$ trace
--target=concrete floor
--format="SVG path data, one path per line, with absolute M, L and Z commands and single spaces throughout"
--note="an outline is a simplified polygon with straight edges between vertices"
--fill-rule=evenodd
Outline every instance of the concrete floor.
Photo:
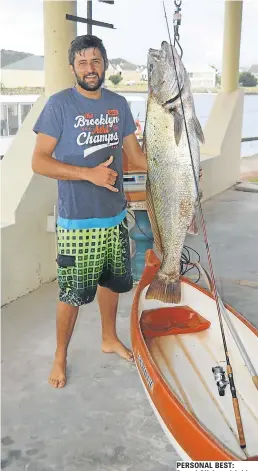
M 242 158 L 240 162 L 240 172 L 241 180 L 247 180 L 250 178 L 258 178 L 258 154 L 243 158 Z
M 113 355 L 101 354 L 100 349 L 100 322 L 96 302 L 82 308 L 71 344 L 68 371 L 68 384 L 64 389 L 54 390 L 46 383 L 55 346 L 55 308 L 58 292 L 56 282 L 42 286 L 38 290 L 2 308 L 2 373 L 3 377 L 2 398 L 2 469 L 13 471 L 174 471 L 177 456 L 168 442 L 154 416 L 147 400 L 134 366 Z M 232 189 L 205 203 L 204 210 L 215 274 L 218 281 L 218 288 L 222 297 L 258 326 L 258 266 L 257 262 L 258 210 L 258 194 L 239 192 Z M 124 342 L 129 345 L 129 317 L 134 292 L 121 296 L 118 317 L 118 332 Z M 197 237 L 188 236 L 187 244 L 197 249 L 202 256 L 202 263 L 207 266 L 204 243 L 201 235 Z
M 247 318 L 258 327 L 258 247 L 257 243 L 258 237 L 258 193 L 252 193 L 237 191 L 231 189 L 222 193 L 216 197 L 204 203 L 203 207 L 214 271 L 218 290 L 222 298 Z M 208 269 L 206 251 L 201 231 L 199 236 L 187 236 L 186 243 L 191 247 L 197 250 L 201 256 L 201 263 Z

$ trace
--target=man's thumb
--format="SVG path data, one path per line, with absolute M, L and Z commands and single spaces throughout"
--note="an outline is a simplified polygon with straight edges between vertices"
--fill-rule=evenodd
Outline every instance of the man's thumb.
M 113 156 L 109 156 L 111 157 L 106 161 L 102 164 L 107 167 L 108 166 L 113 162 Z

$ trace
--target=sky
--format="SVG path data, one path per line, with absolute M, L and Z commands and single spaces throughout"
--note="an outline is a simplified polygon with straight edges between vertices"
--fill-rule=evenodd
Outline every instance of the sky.
M 93 26 L 93 34 L 101 37 L 106 47 L 109 59 L 120 57 L 136 64 L 142 65 L 146 64 L 148 48 L 159 48 L 162 40 L 168 40 L 168 34 L 161 0 L 115 0 L 115 5 L 109 5 L 93 0 L 93 19 L 114 24 L 116 31 Z M 180 28 L 180 40 L 184 53 L 183 59 L 185 64 L 202 66 L 213 65 L 221 69 L 222 59 L 224 7 L 224 0 L 182 0 L 182 24 Z M 9 49 L 43 55 L 44 51 L 43 22 L 43 0 L 5 0 L 5 5 L 2 4 L 0 31 L 0 49 Z M 258 62 L 258 30 L 257 26 L 258 14 L 258 0 L 244 0 L 243 12 L 240 66 L 249 67 L 253 64 Z M 174 0 L 165 0 L 169 24 L 171 25 L 171 35 L 173 35 L 173 22 Z M 87 9 L 87 0 L 77 0 L 77 16 L 86 17 Z M 77 34 L 87 34 L 87 24 L 78 24 Z

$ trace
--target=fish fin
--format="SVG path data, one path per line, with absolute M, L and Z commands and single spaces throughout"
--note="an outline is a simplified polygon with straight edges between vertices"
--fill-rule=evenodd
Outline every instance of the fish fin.
M 162 250 L 162 246 L 159 228 L 158 227 L 153 201 L 151 193 L 149 178 L 147 176 L 146 185 L 146 202 L 148 214 L 150 221 L 154 239 L 154 242 L 156 247 L 161 257 L 163 252 Z
M 142 149 L 143 153 L 147 154 L 146 153 L 147 151 L 146 144 L 146 130 L 147 126 L 148 110 L 148 102 L 147 104 L 146 117 L 143 131 L 142 144 Z
M 161 301 L 165 303 L 171 303 L 176 304 L 180 303 L 181 299 L 181 284 L 179 279 L 174 281 L 167 279 L 164 277 L 161 278 L 158 272 L 157 274 L 151 283 L 146 293 L 146 299 L 153 299 Z
M 198 227 L 196 213 L 194 213 L 192 220 L 188 228 L 188 231 L 187 229 L 188 234 L 194 235 L 198 235 Z
M 195 207 L 193 215 L 192 220 L 187 230 L 187 233 L 193 235 L 198 235 L 199 231 L 198 230 L 199 226 L 198 221 L 198 205 L 199 203 L 198 198 L 195 203 Z M 199 195 L 200 193 L 200 188 L 199 190 Z
M 194 127 L 198 140 L 202 143 L 206 142 L 205 141 L 205 140 L 201 125 L 195 114 L 192 118 Z
M 177 145 L 179 144 L 182 133 L 183 127 L 183 118 L 179 112 L 175 109 L 172 109 L 171 111 L 173 115 L 174 119 L 174 132 L 175 140 Z
M 147 150 L 146 147 L 146 128 L 144 128 L 142 142 L 142 151 L 145 155 Z

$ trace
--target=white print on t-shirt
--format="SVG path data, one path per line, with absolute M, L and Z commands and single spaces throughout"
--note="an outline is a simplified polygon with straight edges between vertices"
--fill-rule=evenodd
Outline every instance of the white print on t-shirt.
M 107 125 L 112 128 L 115 123 L 116 125 L 119 121 L 119 116 L 110 116 L 106 113 L 105 118 L 103 114 L 101 114 L 99 118 L 95 118 L 93 117 L 89 119 L 89 118 L 85 116 L 94 116 L 88 113 L 85 115 L 80 115 L 75 118 L 75 121 L 77 121 L 74 126 L 75 128 L 87 126 L 98 126 Z M 118 110 L 112 110 L 112 112 L 113 112 Z
M 74 127 L 79 128 L 83 131 L 79 133 L 77 137 L 77 144 L 80 146 L 89 146 L 84 151 L 84 158 L 106 147 L 117 147 L 120 141 L 118 133 L 119 113 L 116 109 L 109 110 L 105 115 L 103 113 L 98 117 L 91 113 L 87 113 L 84 115 L 76 115 Z
M 115 144 L 111 144 L 105 143 L 106 144 L 102 144 L 92 147 L 89 148 L 84 150 L 84 158 L 85 158 L 90 155 L 97 151 L 102 149 L 105 148 L 113 146 Z

